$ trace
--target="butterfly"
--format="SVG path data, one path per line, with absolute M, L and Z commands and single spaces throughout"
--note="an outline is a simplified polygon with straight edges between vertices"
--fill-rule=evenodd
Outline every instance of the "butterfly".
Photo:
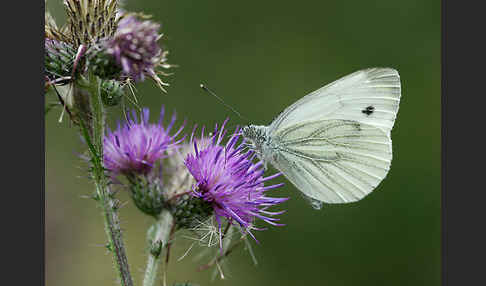
M 264 163 L 266 168 L 268 162 L 278 170 L 309 199 L 314 208 L 320 209 L 323 202 L 333 204 L 354 202 L 360 200 L 373 191 L 386 176 L 390 168 L 392 157 L 392 149 L 391 132 L 398 112 L 401 94 L 400 78 L 398 72 L 391 68 L 369 68 L 352 73 L 333 82 L 305 96 L 288 107 L 276 117 L 269 126 L 249 125 L 242 128 L 242 134 L 246 141 Z

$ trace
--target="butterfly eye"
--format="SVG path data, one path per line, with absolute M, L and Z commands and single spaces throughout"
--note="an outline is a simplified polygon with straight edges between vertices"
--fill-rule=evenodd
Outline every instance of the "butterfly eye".
M 242 130 L 243 135 L 248 134 L 250 130 L 250 127 L 251 126 L 247 125 L 243 127 Z

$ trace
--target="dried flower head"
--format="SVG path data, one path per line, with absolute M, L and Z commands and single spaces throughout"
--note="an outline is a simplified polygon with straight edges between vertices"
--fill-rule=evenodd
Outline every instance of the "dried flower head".
M 69 34 L 68 27 L 66 26 L 59 28 L 56 23 L 54 19 L 47 9 L 45 11 L 45 38 L 48 39 L 52 39 L 60 41 L 69 42 L 70 42 L 72 38 L 68 36 Z
M 176 139 L 182 130 L 184 125 L 179 128 L 172 136 L 169 133 L 175 123 L 176 117 L 174 112 L 170 123 L 166 128 L 161 124 L 164 116 L 164 108 L 162 107 L 159 120 L 157 124 L 153 124 L 149 123 L 149 110 L 145 107 L 140 114 L 140 122 L 137 118 L 135 111 L 128 115 L 127 121 L 122 127 L 119 122 L 117 130 L 113 131 L 109 130 L 104 140 L 104 163 L 106 168 L 114 174 L 122 173 L 127 175 L 134 174 L 146 174 L 151 171 L 155 162 L 166 156 L 166 150 L 171 147 L 174 147 L 185 138 Z
M 217 125 L 210 139 L 198 144 L 197 139 L 193 139 L 194 153 L 187 156 L 185 163 L 189 171 L 197 182 L 193 187 L 193 196 L 201 198 L 212 205 L 216 219 L 220 226 L 222 216 L 232 223 L 237 221 L 243 232 L 247 232 L 252 236 L 250 229 L 258 229 L 253 226 L 254 219 L 258 218 L 272 225 L 282 225 L 274 222 L 280 220 L 271 216 L 280 214 L 285 211 L 273 212 L 266 210 L 271 206 L 279 204 L 289 198 L 272 198 L 265 195 L 266 191 L 277 188 L 284 184 L 264 186 L 264 182 L 277 177 L 280 173 L 267 177 L 263 177 L 264 170 L 261 162 L 253 163 L 255 155 L 253 151 L 243 151 L 243 144 L 237 145 L 240 135 L 237 129 L 225 146 L 220 145 L 226 133 L 224 129 L 225 121 L 219 130 Z M 203 133 L 200 138 L 205 138 Z
M 116 30 L 118 21 L 120 20 L 120 15 L 117 10 L 117 0 L 64 0 L 65 9 L 68 16 L 68 26 L 69 36 L 73 44 L 77 47 L 81 45 L 89 46 L 100 41 L 100 39 L 113 36 Z

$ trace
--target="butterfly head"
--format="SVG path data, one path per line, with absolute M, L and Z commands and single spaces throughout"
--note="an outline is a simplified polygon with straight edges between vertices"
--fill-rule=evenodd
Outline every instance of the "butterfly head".
M 242 128 L 242 134 L 245 139 L 251 144 L 251 149 L 252 149 L 258 152 L 256 153 L 261 153 L 264 144 L 267 143 L 267 136 L 266 131 L 267 127 L 265 126 L 248 125 Z

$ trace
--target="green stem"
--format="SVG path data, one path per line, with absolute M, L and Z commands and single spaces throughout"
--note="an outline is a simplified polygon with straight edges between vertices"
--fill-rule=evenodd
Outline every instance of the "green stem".
M 133 286 L 133 281 L 130 273 L 117 212 L 119 205 L 119 201 L 114 198 L 114 194 L 109 190 L 108 181 L 103 164 L 103 144 L 105 120 L 103 106 L 100 91 L 101 80 L 95 76 L 90 76 L 88 80 L 89 83 L 88 90 L 90 94 L 90 111 L 91 119 L 86 127 L 84 120 L 80 120 L 83 135 L 88 145 L 90 153 L 92 165 L 92 173 L 96 188 L 96 198 L 103 211 L 105 230 L 108 240 L 108 248 L 113 254 L 113 258 L 122 286 Z
M 158 266 L 161 255 L 162 250 L 167 246 L 169 241 L 171 232 L 174 224 L 174 220 L 172 215 L 169 211 L 164 209 L 159 216 L 159 218 L 155 225 L 150 229 L 148 234 L 149 248 L 149 252 L 146 269 L 143 282 L 143 286 L 151 286 L 155 285 L 157 274 Z

